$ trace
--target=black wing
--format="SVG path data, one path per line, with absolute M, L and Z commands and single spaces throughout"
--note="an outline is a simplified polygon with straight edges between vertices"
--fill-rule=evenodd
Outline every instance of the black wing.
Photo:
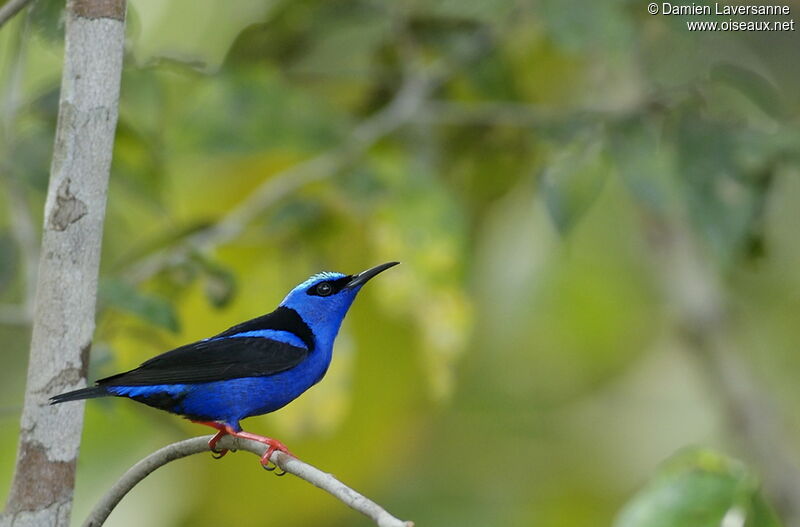
M 211 382 L 235 378 L 272 375 L 290 369 L 303 361 L 308 354 L 308 349 L 263 337 L 228 337 L 200 341 L 177 348 L 150 359 L 134 370 L 108 377 L 97 381 L 96 385 L 123 386 L 136 386 Z

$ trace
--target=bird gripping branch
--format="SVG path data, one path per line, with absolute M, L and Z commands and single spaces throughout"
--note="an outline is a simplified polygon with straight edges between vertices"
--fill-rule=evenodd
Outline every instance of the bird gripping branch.
M 135 369 L 98 380 L 93 386 L 57 395 L 50 399 L 51 404 L 105 396 L 125 397 L 215 428 L 218 432 L 209 442 L 209 446 L 220 458 L 227 451 L 215 449 L 217 443 L 225 434 L 255 440 L 269 446 L 260 461 L 268 469 L 271 455 L 276 449 L 291 454 L 280 441 L 243 431 L 239 423 L 242 419 L 275 411 L 285 406 L 323 378 L 331 362 L 333 345 L 343 319 L 362 286 L 373 277 L 399 262 L 389 262 L 353 275 L 329 272 L 316 274 L 293 289 L 273 312 L 234 326 L 212 337 L 179 347 L 150 359 Z

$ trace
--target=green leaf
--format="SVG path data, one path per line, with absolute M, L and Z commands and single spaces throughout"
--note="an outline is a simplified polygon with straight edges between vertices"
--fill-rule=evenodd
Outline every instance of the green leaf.
M 541 182 L 541 188 L 547 209 L 558 231 L 563 235 L 567 234 L 596 200 L 600 193 L 609 170 L 609 166 L 603 154 L 603 146 L 600 138 L 593 134 L 589 136 L 583 136 L 558 151 L 544 171 Z
M 673 132 L 677 148 L 678 173 L 683 201 L 696 228 L 722 262 L 728 264 L 740 254 L 757 217 L 758 204 L 768 189 L 759 179 L 748 176 L 754 167 L 744 167 L 737 154 L 745 149 L 744 145 L 754 142 L 753 137 L 740 130 L 733 129 L 720 122 L 707 120 L 699 117 L 695 106 L 687 105 Z
M 677 201 L 671 170 L 672 152 L 668 147 L 662 148 L 657 124 L 646 119 L 635 118 L 619 122 L 611 131 L 609 143 L 610 154 L 622 181 L 639 204 L 653 211 L 663 213 Z
M 228 271 L 220 270 L 218 272 L 208 273 L 206 277 L 204 290 L 208 299 L 215 307 L 220 308 L 226 306 L 235 295 L 236 285 L 234 274 Z
M 136 9 L 138 24 L 137 34 L 127 42 L 131 55 L 138 64 L 147 64 L 164 58 L 185 63 L 210 72 L 214 71 L 221 65 L 230 46 L 239 33 L 248 26 L 264 19 L 277 2 L 258 0 L 247 0 L 231 3 L 208 0 L 174 0 L 169 2 L 154 2 L 136 1 L 130 6 Z M 187 13 L 193 13 L 192 23 L 186 23 Z
M 218 263 L 198 254 L 193 254 L 192 261 L 201 271 L 204 282 L 204 291 L 206 296 L 214 307 L 221 308 L 227 305 L 234 298 L 236 291 L 236 280 L 233 272 Z
M 144 320 L 176 333 L 180 330 L 178 317 L 172 304 L 163 298 L 150 294 L 141 292 L 134 287 L 120 280 L 111 279 L 101 283 L 99 294 L 100 302 L 135 315 Z
M 710 78 L 715 81 L 719 81 L 732 87 L 743 94 L 761 110 L 774 119 L 783 120 L 787 115 L 787 110 L 782 95 L 774 85 L 762 76 L 750 70 L 731 64 L 721 64 L 711 68 Z
M 779 522 L 760 494 L 756 478 L 743 464 L 722 454 L 710 450 L 694 449 L 679 453 L 665 463 L 658 475 L 625 506 L 614 523 L 614 527 L 718 527 L 729 523 L 748 527 L 780 527 Z

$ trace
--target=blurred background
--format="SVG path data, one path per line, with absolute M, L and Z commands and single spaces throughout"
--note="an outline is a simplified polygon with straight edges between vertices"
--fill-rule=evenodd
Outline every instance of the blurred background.
M 728 20 L 718 17 L 648 15 L 645 1 L 321 0 L 129 0 L 126 57 L 103 250 L 97 330 L 91 360 L 91 380 L 132 367 L 161 352 L 271 310 L 293 286 L 321 269 L 352 273 L 392 259 L 403 263 L 365 287 L 342 328 L 331 369 L 325 380 L 279 413 L 245 421 L 247 430 L 279 438 L 303 459 L 336 475 L 398 516 L 424 526 L 800 526 L 798 347 L 800 343 L 800 179 L 798 34 L 794 32 L 688 32 L 687 20 Z M 0 382 L 0 420 L 8 444 L 0 453 L 0 497 L 10 484 L 23 393 L 41 220 L 56 118 L 63 44 L 62 1 L 39 0 L 0 30 Z M 109 525 L 367 526 L 369 521 L 297 478 L 274 478 L 245 453 L 214 461 L 209 454 L 175 462 L 143 481 L 111 516 Z M 209 430 L 141 405 L 117 399 L 89 401 L 77 480 L 74 525 L 127 467 L 156 448 Z

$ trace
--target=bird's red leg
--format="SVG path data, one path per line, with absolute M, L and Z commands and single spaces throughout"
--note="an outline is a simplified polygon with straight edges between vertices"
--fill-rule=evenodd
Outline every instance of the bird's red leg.
M 209 441 L 209 447 L 217 459 L 225 455 L 228 451 L 227 449 L 217 450 L 216 445 L 219 440 L 226 435 L 253 440 L 267 445 L 267 449 L 261 458 L 261 465 L 269 470 L 275 470 L 269 468 L 271 455 L 277 450 L 293 457 L 295 457 L 282 442 L 274 439 L 243 431 L 234 430 L 230 425 L 220 423 L 213 421 L 191 421 L 195 423 L 209 426 L 218 430 L 217 434 Z
M 270 459 L 271 455 L 277 450 L 293 457 L 295 457 L 283 443 L 275 439 L 262 436 L 244 431 L 233 431 L 230 427 L 226 427 L 229 434 L 241 438 L 253 440 L 267 445 L 267 449 L 261 458 L 261 463 L 263 467 L 269 470 L 273 470 L 275 468 L 269 469 Z
M 217 434 L 214 435 L 208 444 L 214 458 L 218 459 L 224 456 L 228 451 L 227 449 L 217 450 L 216 445 L 221 438 L 230 433 L 226 430 L 230 427 L 214 421 L 193 421 L 193 423 L 209 426 L 218 430 Z

